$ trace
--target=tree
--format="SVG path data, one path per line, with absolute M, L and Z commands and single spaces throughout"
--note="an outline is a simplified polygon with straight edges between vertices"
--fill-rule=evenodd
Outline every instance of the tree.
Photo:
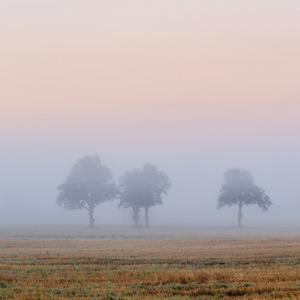
M 89 227 L 94 227 L 94 210 L 99 204 L 116 198 L 118 194 L 118 190 L 116 186 L 112 181 L 112 175 L 110 169 L 101 164 L 100 158 L 97 156 L 86 156 L 78 161 L 72 168 L 69 176 L 67 176 L 65 182 L 56 188 L 61 192 L 57 198 L 57 203 L 65 208 L 69 210 L 86 209 L 89 215 Z
M 255 185 L 253 179 L 248 171 L 237 169 L 230 169 L 224 173 L 225 183 L 222 185 L 218 199 L 217 208 L 219 209 L 224 206 L 238 205 L 238 227 L 242 227 L 242 216 L 243 218 L 242 209 L 245 204 L 246 206 L 256 204 L 261 208 L 263 212 L 267 211 L 272 204 L 269 196 L 265 194 L 265 191 L 261 188 Z
M 144 198 L 143 205 L 145 212 L 145 219 L 146 227 L 149 227 L 148 216 L 149 208 L 156 205 L 162 205 L 162 194 L 167 194 L 167 193 L 171 186 L 168 176 L 164 173 L 158 170 L 156 166 L 150 164 L 146 164 L 143 169 L 143 175 L 145 183 L 145 187 L 148 191 L 148 195 Z
M 133 212 L 132 217 L 134 221 L 134 226 L 138 226 L 139 214 L 141 208 L 145 208 L 145 219 L 146 227 L 149 227 L 149 217 L 148 219 L 149 208 L 153 206 L 162 204 L 162 195 L 167 193 L 171 186 L 168 176 L 164 173 L 158 170 L 156 166 L 149 164 L 145 164 L 142 170 L 135 169 L 132 171 L 128 172 L 123 176 L 119 179 L 120 185 L 120 202 L 119 207 L 124 208 L 132 208 Z
M 141 204 L 140 202 L 143 197 L 144 199 L 144 191 L 142 177 L 142 172 L 136 168 L 134 171 L 128 172 L 123 176 L 119 179 L 120 185 L 120 201 L 119 208 L 132 208 L 132 217 L 134 222 L 134 226 L 137 227 L 138 225 L 139 215 Z

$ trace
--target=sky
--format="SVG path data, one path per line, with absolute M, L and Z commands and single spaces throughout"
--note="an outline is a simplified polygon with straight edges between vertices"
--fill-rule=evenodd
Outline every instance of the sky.
M 66 212 L 55 203 L 58 192 L 55 187 L 61 184 L 79 158 L 88 155 L 99 155 L 103 163 L 111 168 L 116 180 L 127 171 L 151 162 L 168 174 L 172 182 L 172 188 L 163 201 L 164 206 L 152 208 L 149 222 L 159 223 L 236 222 L 236 208 L 216 209 L 216 201 L 225 171 L 230 168 L 242 168 L 250 171 L 256 184 L 264 188 L 274 203 L 269 212 L 263 215 L 256 206 L 245 210 L 245 222 L 300 222 L 297 212 L 300 208 L 300 142 L 299 138 L 300 114 L 300 2 L 296 0 L 208 1 L 150 0 L 106 1 L 84 0 L 0 1 L 0 167 L 0 224 L 49 222 L 70 223 L 83 223 L 88 220 L 85 212 Z M 96 223 L 130 223 L 130 211 L 118 210 L 117 201 L 100 205 L 95 213 Z

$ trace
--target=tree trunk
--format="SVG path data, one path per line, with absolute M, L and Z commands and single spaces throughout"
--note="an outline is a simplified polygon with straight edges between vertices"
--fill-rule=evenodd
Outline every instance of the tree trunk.
M 243 216 L 242 211 L 242 206 L 243 205 L 239 204 L 238 219 L 238 227 L 243 227 L 241 221 Z
M 149 223 L 148 214 L 149 208 L 147 207 L 145 207 L 145 222 L 146 228 L 149 228 Z
M 94 224 L 95 220 L 93 216 L 93 210 L 94 209 L 90 208 L 88 214 L 89 212 L 89 227 L 92 228 L 94 227 Z
M 139 212 L 139 208 L 137 207 L 133 207 L 133 212 L 132 216 L 134 223 L 134 227 L 138 227 Z

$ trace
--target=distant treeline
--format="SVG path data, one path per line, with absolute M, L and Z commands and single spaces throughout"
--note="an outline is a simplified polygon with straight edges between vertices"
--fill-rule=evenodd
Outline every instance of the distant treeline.
M 99 156 L 86 156 L 78 161 L 73 167 L 70 173 L 66 178 L 65 182 L 58 186 L 59 194 L 57 198 L 57 203 L 68 210 L 87 209 L 89 217 L 89 227 L 94 227 L 94 209 L 101 203 L 106 201 L 119 200 L 119 208 L 131 208 L 134 226 L 139 226 L 139 215 L 142 208 L 145 212 L 145 226 L 149 228 L 149 220 L 148 215 L 150 207 L 162 204 L 162 196 L 167 194 L 171 186 L 170 180 L 166 173 L 158 170 L 157 166 L 150 164 L 145 164 L 141 170 L 135 169 L 127 172 L 119 178 L 118 185 L 113 181 L 113 177 L 110 169 L 102 164 Z M 269 197 L 262 188 L 255 185 L 253 179 L 248 171 L 237 169 L 230 169 L 224 173 L 225 182 L 222 186 L 217 202 L 217 209 L 226 206 L 238 205 L 239 210 L 238 217 L 238 227 L 242 226 L 241 220 L 243 216 L 242 211 L 243 206 L 257 204 L 263 211 L 267 211 L 272 203 Z

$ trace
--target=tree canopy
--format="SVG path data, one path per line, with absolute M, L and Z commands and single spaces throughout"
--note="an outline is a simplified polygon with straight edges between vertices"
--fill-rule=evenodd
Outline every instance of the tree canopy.
M 157 167 L 151 164 L 145 164 L 142 170 L 135 169 L 127 173 L 120 178 L 120 202 L 119 207 L 124 208 L 132 208 L 133 212 L 132 217 L 134 221 L 135 226 L 138 226 L 139 213 L 141 208 L 145 208 L 145 220 L 147 228 L 148 226 L 148 214 L 149 208 L 153 206 L 162 204 L 162 195 L 167 193 L 171 186 L 168 176 L 164 172 L 158 171 Z
M 72 168 L 69 176 L 67 176 L 65 182 L 58 186 L 60 193 L 56 200 L 58 204 L 69 210 L 86 209 L 89 215 L 89 226 L 94 227 L 94 218 L 93 214 L 96 206 L 103 202 L 115 199 L 118 194 L 118 189 L 112 179 L 112 174 L 109 168 L 101 164 L 101 159 L 97 156 L 86 156 L 78 161 Z
M 238 205 L 239 210 L 238 217 L 238 226 L 241 227 L 242 225 L 241 221 L 243 216 L 242 211 L 242 207 L 245 205 L 257 205 L 261 208 L 263 212 L 267 211 L 272 204 L 269 197 L 262 188 L 254 184 L 254 181 L 249 171 L 238 169 L 230 169 L 224 173 L 224 177 L 225 183 L 222 185 L 218 199 L 217 208 L 220 208 L 226 206 Z

